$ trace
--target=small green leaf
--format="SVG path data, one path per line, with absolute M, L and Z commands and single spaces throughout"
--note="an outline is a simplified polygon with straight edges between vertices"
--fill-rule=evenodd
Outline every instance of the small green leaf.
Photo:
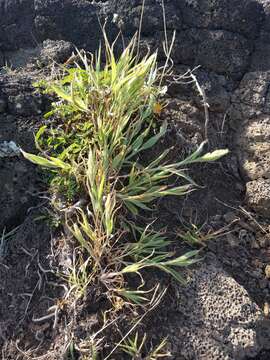
M 64 91 L 61 87 L 56 85 L 52 85 L 51 88 L 56 94 L 57 95 L 64 100 L 69 101 L 67 102 L 72 102 L 72 96 Z
M 39 156 L 25 152 L 22 149 L 21 151 L 22 153 L 25 158 L 35 164 L 44 167 L 50 168 L 57 169 L 55 168 L 60 168 L 66 171 L 68 171 L 72 168 L 71 167 L 70 165 L 65 163 L 59 159 L 53 157 L 49 157 L 49 159 Z
M 160 138 L 164 136 L 167 130 L 167 123 L 165 122 L 160 129 L 160 132 L 149 139 L 149 140 L 145 142 L 145 144 L 141 146 L 140 151 L 146 150 L 152 147 L 157 143 Z
M 206 154 L 197 159 L 196 163 L 197 162 L 210 162 L 215 161 L 228 154 L 229 152 L 229 150 L 227 149 L 219 149 L 212 152 Z
M 35 137 L 35 141 L 38 141 L 40 139 L 41 135 L 43 135 L 47 127 L 45 124 L 43 127 L 42 125 L 36 134 Z
M 134 263 L 126 266 L 126 267 L 122 269 L 121 273 L 136 273 L 140 271 L 140 270 L 146 266 L 144 263 L 141 263 L 137 262 L 139 263 Z

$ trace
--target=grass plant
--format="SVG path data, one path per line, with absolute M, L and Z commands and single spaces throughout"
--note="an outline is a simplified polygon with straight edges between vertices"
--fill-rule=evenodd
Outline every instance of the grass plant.
M 141 340 L 139 340 L 139 336 L 137 331 L 134 337 L 129 337 L 127 340 L 121 347 L 125 353 L 129 355 L 132 360 L 140 359 L 151 360 L 155 360 L 163 358 L 170 358 L 171 354 L 167 351 L 165 350 L 166 344 L 166 339 L 163 339 L 157 346 L 150 350 L 147 355 L 143 356 L 142 357 L 143 351 L 143 349 L 147 339 L 147 337 L 146 332 L 143 336 Z
M 184 196 L 197 187 L 187 174 L 187 166 L 196 163 L 215 161 L 227 153 L 226 149 L 203 154 L 204 143 L 184 160 L 168 163 L 167 158 L 170 149 L 165 150 L 147 164 L 142 161 L 144 152 L 149 151 L 165 136 L 168 125 L 157 120 L 167 88 L 163 86 L 166 70 L 157 67 L 157 53 L 149 53 L 139 59 L 136 53 L 137 40 L 135 36 L 119 57 L 114 54 L 114 43 L 110 44 L 104 31 L 105 55 L 105 63 L 103 63 L 102 48 L 94 55 L 78 52 L 78 62 L 72 67 L 63 67 L 61 76 L 51 81 L 45 82 L 45 92 L 56 95 L 57 101 L 52 104 L 52 109 L 46 116 L 46 124 L 41 127 L 35 137 L 39 155 L 22 152 L 25 158 L 47 169 L 49 176 L 50 189 L 55 208 L 63 213 L 62 221 L 77 244 L 74 253 L 73 263 L 68 270 L 67 276 L 71 291 L 80 298 L 91 284 L 102 283 L 111 302 L 119 310 L 126 303 L 137 305 L 147 303 L 149 291 L 144 288 L 143 272 L 150 268 L 163 271 L 179 281 L 183 281 L 179 270 L 198 261 L 198 250 L 193 250 L 179 257 L 169 250 L 171 242 L 163 232 L 157 232 L 148 224 L 143 228 L 135 221 L 140 211 L 151 212 L 153 203 L 158 199 L 169 195 Z M 139 287 L 132 288 L 130 281 L 130 274 L 138 274 L 140 281 Z M 179 178 L 178 185 L 170 185 L 172 179 Z M 126 344 L 124 349 L 128 350 L 131 345 Z
M 52 121 L 41 127 L 35 137 L 37 146 L 42 155 L 29 154 L 23 151 L 23 155 L 32 162 L 50 170 L 51 174 L 51 190 L 57 195 L 62 194 L 62 205 L 66 210 L 64 220 L 83 252 L 83 256 L 75 260 L 74 267 L 70 274 L 70 285 L 80 287 L 79 293 L 92 281 L 99 279 L 105 283 L 109 291 L 118 291 L 122 294 L 127 275 L 131 273 L 141 273 L 141 269 L 155 268 L 165 271 L 178 280 L 182 280 L 178 268 L 190 265 L 197 261 L 197 251 L 193 251 L 178 257 L 167 251 L 170 241 L 162 234 L 154 232 L 148 226 L 144 231 L 131 222 L 125 222 L 130 214 L 136 217 L 140 210 L 151 211 L 151 205 L 156 199 L 170 195 L 183 196 L 194 190 L 194 184 L 185 171 L 186 166 L 194 163 L 214 161 L 226 154 L 227 150 L 219 150 L 202 155 L 204 144 L 184 160 L 173 163 L 166 163 L 167 149 L 145 166 L 140 161 L 142 153 L 152 148 L 166 134 L 167 123 L 160 124 L 158 132 L 153 124 L 155 120 L 155 108 L 166 92 L 166 87 L 160 85 L 160 71 L 157 65 L 157 53 L 148 54 L 139 61 L 135 54 L 136 37 L 126 47 L 118 59 L 114 56 L 114 44 L 110 45 L 104 32 L 106 62 L 103 66 L 101 60 L 101 47 L 94 57 L 78 52 L 81 61 L 72 68 L 64 68 L 61 77 L 47 84 L 46 91 L 55 94 L 59 100 L 53 104 L 52 111 L 45 117 L 52 117 Z M 176 186 L 170 186 L 168 181 L 172 176 L 180 178 L 183 184 Z M 68 210 L 76 204 L 71 216 Z M 82 200 L 83 206 L 76 205 Z

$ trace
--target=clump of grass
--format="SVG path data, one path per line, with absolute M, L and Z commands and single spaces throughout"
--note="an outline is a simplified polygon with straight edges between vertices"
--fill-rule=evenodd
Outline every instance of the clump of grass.
M 166 339 L 164 339 L 155 347 L 151 349 L 148 353 L 148 354 L 143 357 L 142 355 L 143 351 L 143 348 L 147 339 L 147 337 L 146 333 L 145 333 L 140 341 L 138 333 L 137 331 L 134 337 L 129 337 L 124 343 L 121 347 L 125 353 L 129 355 L 130 359 L 134 360 L 143 358 L 146 360 L 156 360 L 162 358 L 167 358 L 171 357 L 171 353 L 165 350 L 166 346 Z
M 150 149 L 166 134 L 167 126 L 166 122 L 157 127 L 156 114 L 160 109 L 166 89 L 161 78 L 167 72 L 157 67 L 157 53 L 148 54 L 139 61 L 136 55 L 136 37 L 126 47 L 117 60 L 114 54 L 114 44 L 110 45 L 104 32 L 105 48 L 105 65 L 101 60 L 101 49 L 94 55 L 77 52 L 80 60 L 73 68 L 63 68 L 63 74 L 57 79 L 46 84 L 46 91 L 57 96 L 59 100 L 52 104 L 52 111 L 45 116 L 50 119 L 36 134 L 36 143 L 41 155 L 34 155 L 22 151 L 25 158 L 49 170 L 51 189 L 53 194 L 55 207 L 64 213 L 63 222 L 77 242 L 79 250 L 74 249 L 74 261 L 68 272 L 68 279 L 71 290 L 79 296 L 83 295 L 89 285 L 100 282 L 105 286 L 108 297 L 114 305 L 127 303 L 141 304 L 147 301 L 147 291 L 142 288 L 143 282 L 142 269 L 155 268 L 163 271 L 183 282 L 178 269 L 196 263 L 198 251 L 191 251 L 181 256 L 177 256 L 168 250 L 170 242 L 162 233 L 154 232 L 149 225 L 144 230 L 136 225 L 136 215 L 141 211 L 151 211 L 152 205 L 156 199 L 171 195 L 183 196 L 194 190 L 195 185 L 184 170 L 188 164 L 214 161 L 226 154 L 227 150 L 219 150 L 202 155 L 204 144 L 184 160 L 173 163 L 167 163 L 166 158 L 170 150 L 166 150 L 145 166 L 141 161 L 141 154 Z M 141 280 L 141 287 L 132 289 L 129 280 L 130 274 L 138 274 Z M 168 185 L 170 177 L 178 177 L 183 183 L 177 186 Z
M 204 231 L 204 225 L 199 226 L 195 224 L 191 223 L 186 229 L 185 232 L 183 229 L 179 229 L 176 233 L 179 238 L 183 241 L 184 241 L 192 247 L 203 247 L 207 246 L 207 243 L 212 240 L 224 236 L 229 233 L 228 226 L 226 226 L 218 230 L 212 230 Z

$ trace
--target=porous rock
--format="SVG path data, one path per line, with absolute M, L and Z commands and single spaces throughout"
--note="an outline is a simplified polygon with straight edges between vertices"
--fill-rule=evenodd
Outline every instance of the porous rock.
M 21 72 L 2 75 L 0 79 L 0 99 L 4 99 L 5 104 L 0 115 L 0 144 L 10 144 L 15 150 L 15 145 L 31 152 L 35 149 L 34 143 L 33 134 L 39 126 L 42 115 L 45 109 L 46 99 L 40 94 L 35 94 L 35 90 L 32 84 L 37 78 L 37 74 Z M 36 203 L 37 198 L 36 194 L 39 188 L 39 177 L 33 164 L 23 159 L 22 155 L 13 152 L 8 156 L 0 157 L 0 210 L 1 214 L 0 221 L 0 229 L 6 228 L 8 229 L 17 226 L 23 219 L 28 209 Z
M 45 111 L 47 102 L 46 103 L 46 98 L 39 93 L 35 91 L 33 84 L 37 79 L 33 74 L 25 72 L 18 72 L 18 73 L 3 75 L 0 79 L 0 90 L 4 99 L 6 100 L 6 104 L 7 108 L 6 110 L 9 114 L 25 116 L 41 115 Z
M 28 68 L 33 64 L 40 53 L 40 49 L 38 45 L 33 47 L 24 48 L 20 49 L 11 51 L 6 51 L 5 54 L 7 68 L 11 69 L 11 71 L 20 68 L 20 69 L 27 66 Z
M 13 228 L 22 222 L 27 211 L 37 200 L 36 195 L 38 187 L 37 185 L 38 179 L 34 166 L 28 163 L 21 158 L 8 157 L 0 159 L 0 186 L 1 190 L 0 195 L 0 210 L 1 214 L 0 221 L 0 229 L 4 229 L 5 227 L 8 229 Z
M 243 76 L 249 65 L 249 59 L 252 49 L 252 42 L 246 39 L 243 35 L 220 29 L 216 30 L 189 28 L 178 32 L 172 53 L 172 58 L 176 64 L 189 64 L 190 67 L 194 67 L 201 64 L 205 69 L 224 75 L 224 74 L 233 79 L 239 79 Z M 164 37 L 164 33 L 160 33 L 157 43 L 161 44 Z M 162 52 L 162 48 L 160 45 L 160 52 Z
M 270 32 L 266 31 L 262 29 L 260 35 L 254 45 L 254 52 L 252 53 L 250 70 L 255 71 L 268 71 L 270 68 Z M 269 16 L 268 19 L 267 23 L 269 24 Z
M 204 90 L 209 108 L 211 112 L 217 112 L 224 113 L 228 108 L 230 104 L 230 95 L 232 88 L 232 82 L 227 79 L 222 75 L 219 75 L 214 72 L 207 71 L 201 68 L 199 68 L 192 72 L 196 77 L 200 87 Z M 194 83 L 190 84 L 182 78 L 185 73 L 189 70 L 189 66 L 175 66 L 174 71 L 174 79 L 175 77 L 179 78 L 178 84 L 176 80 L 169 86 L 168 91 L 172 96 L 188 101 L 192 98 L 198 106 L 202 107 L 202 98 L 199 92 Z
M 238 108 L 239 117 L 235 114 L 233 114 L 233 119 L 250 119 L 263 114 L 270 114 L 270 96 L 269 89 L 270 75 L 270 71 L 255 71 L 246 73 L 240 83 L 238 88 L 233 95 L 232 100 L 233 104 Z
M 250 207 L 252 208 L 260 214 L 268 218 L 270 218 L 270 179 L 265 179 L 261 178 L 253 181 L 248 182 L 246 185 L 246 200 Z
M 113 20 L 117 27 L 122 30 L 125 36 L 133 36 L 136 31 L 138 30 L 140 23 L 142 7 L 142 0 L 130 0 L 128 3 L 124 0 L 112 0 L 107 4 L 106 9 L 107 14 L 115 13 Z M 164 32 L 163 11 L 160 1 L 153 0 L 145 1 L 144 14 L 142 22 L 142 31 L 141 35 L 148 37 L 153 36 L 158 32 Z M 181 30 L 183 21 L 181 9 L 175 1 L 168 1 L 169 0 L 163 2 L 166 9 L 166 15 L 167 29 L 169 32 L 173 30 Z
M 43 65 L 47 65 L 53 62 L 59 63 L 63 63 L 68 60 L 68 59 L 71 55 L 74 49 L 74 46 L 69 42 L 61 40 L 57 41 L 51 40 L 45 40 L 42 45 L 42 47 L 40 53 L 39 60 Z
M 255 70 L 266 71 L 270 69 L 270 41 L 269 43 L 270 37 L 270 4 L 268 0 L 257 0 L 263 7 L 265 15 L 262 24 L 259 35 L 255 42 L 254 53 L 253 51 L 251 62 L 251 70 Z
M 239 86 L 232 97 L 232 101 L 231 126 L 237 128 L 237 141 L 238 155 L 241 171 L 244 177 L 248 180 L 254 180 L 247 185 L 247 201 L 252 207 L 264 212 L 263 208 L 267 202 L 262 199 L 257 202 L 261 196 L 261 192 L 265 184 L 264 179 L 269 179 L 270 175 L 270 161 L 269 152 L 270 148 L 269 144 L 270 134 L 270 94 L 269 90 L 270 76 L 270 71 L 255 71 L 246 73 L 241 81 Z M 260 192 L 257 194 L 251 194 L 255 189 Z M 262 180 L 256 185 L 255 179 Z M 264 204 L 262 207 L 258 204 Z M 263 192 L 265 195 L 266 188 Z
M 38 46 L 20 49 L 15 51 L 5 51 L 6 62 L 10 69 L 21 69 L 25 67 L 31 68 L 46 66 L 54 62 L 58 63 L 63 63 L 70 57 L 72 53 L 75 48 L 70 42 L 62 40 L 52 40 L 48 39 Z
M 254 41 L 264 20 L 263 6 L 254 0 L 217 0 L 213 1 L 169 0 L 164 2 L 166 13 L 167 33 L 170 41 L 172 35 L 172 31 L 177 30 L 177 35 L 173 50 L 173 59 L 175 63 L 187 64 L 191 66 L 199 64 L 219 74 L 225 74 L 235 79 L 240 79 L 249 65 L 249 58 L 253 50 Z M 0 8 L 4 16 L 0 23 L 0 50 L 8 51 L 28 47 L 33 47 L 36 41 L 41 42 L 48 39 L 70 41 L 77 47 L 92 51 L 97 49 L 101 37 L 101 29 L 98 19 L 103 23 L 107 18 L 106 29 L 109 38 L 113 39 L 121 29 L 124 37 L 130 37 L 139 28 L 142 6 L 142 0 L 134 0 L 130 1 L 118 0 L 92 2 L 85 0 L 32 0 L 25 6 L 26 0 L 19 3 L 13 0 L 0 0 Z M 164 38 L 163 11 L 161 2 L 157 0 L 149 0 L 145 4 L 141 35 L 142 39 L 161 49 Z M 22 14 L 26 16 L 21 20 Z
M 181 355 L 186 359 L 195 360 L 200 359 L 223 360 L 238 360 L 257 355 L 261 349 L 261 345 L 256 336 L 256 325 L 262 318 L 261 312 L 257 305 L 251 300 L 246 290 L 233 279 L 229 274 L 224 271 L 220 265 L 214 258 L 199 267 L 188 276 L 187 286 L 178 289 L 178 293 L 177 310 L 180 314 L 175 316 L 176 321 L 174 322 L 172 332 L 175 338 L 175 341 L 180 342 Z
M 250 179 L 255 180 L 261 178 L 270 178 L 270 115 L 263 115 L 254 118 L 245 122 L 241 128 L 241 132 L 239 132 L 238 147 L 239 157 L 242 168 L 244 175 Z
M 248 37 L 254 37 L 257 35 L 261 22 L 264 18 L 264 13 L 261 5 L 255 0 L 241 1 L 243 0 L 211 0 L 213 1 L 205 0 L 176 0 L 177 4 L 182 10 L 184 22 L 191 27 L 213 29 L 222 29 L 241 34 Z
M 9 96 L 8 100 L 9 108 L 10 113 L 16 115 L 30 116 L 36 114 L 42 114 L 42 99 L 43 98 L 38 95 L 34 96 L 33 94 L 29 94 L 25 93 L 27 94 L 21 94 L 13 96 Z
M 249 57 L 252 48 L 250 42 L 246 40 L 246 38 L 240 35 L 222 30 L 206 30 L 204 31 L 200 31 L 200 42 L 198 47 L 198 51 L 196 59 L 196 65 L 201 65 L 219 74 L 229 74 L 232 78 L 237 79 L 241 78 L 248 66 Z
M 97 50 L 101 36 L 101 27 L 99 22 L 99 18 L 102 24 L 105 19 L 101 12 L 103 5 L 84 0 L 64 0 L 35 0 L 34 4 L 35 16 L 34 22 L 36 35 L 41 42 L 48 39 L 57 40 L 64 40 L 72 42 L 78 47 L 93 51 Z M 108 25 L 108 34 L 111 33 L 109 23 Z
M 17 50 L 20 48 L 31 47 L 36 44 L 36 40 L 34 28 L 34 0 L 22 0 L 18 1 L 10 0 L 0 0 L 0 49 L 4 51 L 12 51 Z

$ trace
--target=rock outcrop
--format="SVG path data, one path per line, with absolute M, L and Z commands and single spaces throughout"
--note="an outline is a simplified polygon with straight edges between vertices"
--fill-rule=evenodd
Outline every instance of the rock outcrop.
M 176 302 L 177 313 L 174 316 L 175 321 L 169 327 L 171 334 L 175 338 L 175 342 L 181 349 L 181 355 L 186 359 L 194 360 L 197 359 L 225 360 L 244 359 L 251 358 L 257 355 L 262 347 L 265 340 L 264 335 L 260 333 L 258 324 L 262 321 L 262 315 L 257 305 L 251 301 L 249 296 L 245 289 L 238 284 L 234 279 L 223 270 L 219 263 L 211 259 L 194 271 L 188 277 L 187 286 L 181 288 L 178 292 L 179 297 Z

